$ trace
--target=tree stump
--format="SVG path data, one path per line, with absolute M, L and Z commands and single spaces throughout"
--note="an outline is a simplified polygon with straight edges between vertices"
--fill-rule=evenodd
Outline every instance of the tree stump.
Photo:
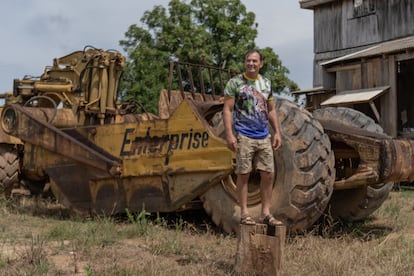
M 238 244 L 236 258 L 236 272 L 244 274 L 255 275 L 261 275 L 278 276 L 282 275 L 282 262 L 286 236 L 286 227 L 285 225 L 273 227 L 262 224 L 257 224 L 255 225 L 241 225 L 240 232 L 238 239 Z

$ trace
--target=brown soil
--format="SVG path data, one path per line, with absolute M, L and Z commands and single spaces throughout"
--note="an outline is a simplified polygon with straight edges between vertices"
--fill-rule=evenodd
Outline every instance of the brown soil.
M 197 212 L 164 215 L 159 218 L 152 216 L 140 221 L 126 217 L 82 219 L 69 216 L 67 211 L 57 204 L 42 200 L 23 199 L 16 202 L 0 200 L 0 275 L 238 275 L 235 271 L 235 258 L 237 247 L 237 238 L 223 233 L 213 225 L 207 215 L 203 211 Z M 299 235 L 289 235 L 283 257 L 284 275 L 409 275 L 414 269 L 414 255 L 412 251 L 414 240 L 414 191 L 393 191 L 382 207 L 364 222 L 356 223 L 321 222 L 310 232 Z

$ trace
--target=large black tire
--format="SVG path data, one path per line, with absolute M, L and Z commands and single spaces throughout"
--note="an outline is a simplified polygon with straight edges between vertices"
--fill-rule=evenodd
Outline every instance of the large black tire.
M 282 132 L 282 146 L 275 154 L 276 175 L 273 187 L 271 212 L 278 218 L 284 221 L 291 231 L 303 230 L 311 226 L 323 213 L 328 203 L 332 193 L 335 176 L 334 159 L 329 139 L 319 122 L 312 117 L 309 113 L 300 109 L 292 102 L 279 98 L 276 102 L 278 115 Z M 208 190 L 201 198 L 204 208 L 211 217 L 214 223 L 220 226 L 228 233 L 239 231 L 240 211 L 237 201 L 236 193 L 235 176 L 233 175 L 217 185 Z M 248 197 L 249 213 L 257 220 L 260 214 L 261 205 L 259 184 L 260 178 L 259 174 L 253 172 L 249 181 L 249 193 Z M 222 126 L 216 126 L 219 130 Z
M 393 187 L 393 182 L 388 183 L 384 183 L 373 186 L 367 186 L 358 188 L 343 190 L 334 190 L 327 212 L 333 217 L 348 221 L 359 221 L 365 219 L 381 206 L 388 196 Z M 329 107 L 316 110 L 313 113 L 314 117 L 319 120 L 329 120 L 332 122 L 360 128 L 366 130 L 381 134 L 384 133 L 383 129 L 372 119 L 361 112 L 350 108 L 340 107 Z M 340 162 L 344 164 L 341 160 L 336 160 L 337 163 Z
M 20 168 L 19 163 L 19 159 L 16 150 L 10 146 L 6 145 L 0 145 L 0 193 L 3 193 L 6 198 L 10 197 L 12 189 L 18 184 L 19 178 L 19 170 Z

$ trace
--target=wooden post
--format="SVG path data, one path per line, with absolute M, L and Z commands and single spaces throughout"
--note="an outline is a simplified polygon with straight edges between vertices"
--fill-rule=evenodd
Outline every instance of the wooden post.
M 235 270 L 239 273 L 245 273 L 251 275 L 261 275 L 278 276 L 282 275 L 282 262 L 286 236 L 286 226 L 283 225 L 274 227 L 268 226 L 264 224 L 258 224 L 254 225 L 240 225 L 240 233 L 238 237 L 238 245 L 237 249 Z

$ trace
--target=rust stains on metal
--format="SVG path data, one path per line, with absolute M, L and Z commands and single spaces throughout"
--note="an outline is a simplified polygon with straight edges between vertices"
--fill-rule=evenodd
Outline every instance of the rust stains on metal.
M 18 137 L 22 140 L 29 143 L 58 153 L 65 157 L 70 158 L 79 162 L 107 172 L 116 173 L 120 173 L 122 160 L 108 154 L 104 155 L 90 147 L 75 139 L 61 130 L 37 118 L 30 113 L 26 111 L 26 108 L 16 104 L 11 104 L 8 110 L 15 110 L 16 122 L 17 123 L 13 129 L 9 129 L 11 134 Z M 3 120 L 7 120 L 7 116 L 2 116 Z
M 344 179 L 338 179 L 335 183 L 335 188 L 342 189 L 357 187 L 363 185 L 373 185 L 387 182 L 400 181 L 414 181 L 414 168 L 412 164 L 414 164 L 414 141 L 406 139 L 393 139 L 386 135 L 368 131 L 355 127 L 338 124 L 323 120 L 321 120 L 322 125 L 328 133 L 333 143 L 342 143 L 348 146 L 348 148 L 335 147 L 334 151 L 336 159 L 343 158 L 353 158 L 358 159 L 359 164 L 353 173 Z

